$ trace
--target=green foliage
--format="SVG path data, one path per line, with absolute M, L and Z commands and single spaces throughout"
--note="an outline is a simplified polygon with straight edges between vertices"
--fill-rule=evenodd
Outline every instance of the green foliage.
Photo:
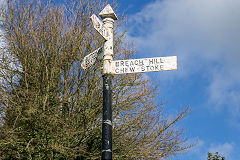
M 225 160 L 225 157 L 218 154 L 220 153 L 217 152 L 213 155 L 212 153 L 208 152 L 208 160 Z
M 89 18 L 93 13 L 98 13 L 106 4 L 96 0 L 81 0 L 69 2 L 67 6 L 61 5 L 59 6 L 49 2 L 43 3 L 39 1 L 13 1 L 8 1 L 8 8 L 4 17 L 1 27 L 4 32 L 2 36 L 7 43 L 1 51 L 0 92 L 0 115 L 2 120 L 0 127 L 0 159 L 100 159 L 101 151 L 102 83 L 101 62 L 87 70 L 83 70 L 80 64 L 84 56 L 103 45 L 103 39 L 94 31 Z M 178 154 L 192 146 L 187 145 L 182 137 L 182 131 L 174 128 L 175 124 L 188 113 L 187 109 L 181 112 L 173 118 L 166 118 L 162 111 L 162 106 L 153 101 L 159 93 L 142 74 L 114 76 L 113 85 L 113 153 L 114 159 L 159 159 Z M 114 50 L 115 58 L 130 58 L 134 53 L 130 45 L 123 44 L 124 33 L 115 33 Z M 115 25 L 116 30 L 124 22 L 120 20 Z

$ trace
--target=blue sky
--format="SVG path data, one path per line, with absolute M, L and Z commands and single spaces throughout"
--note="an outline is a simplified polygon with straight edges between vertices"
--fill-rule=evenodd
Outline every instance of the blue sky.
M 136 58 L 145 58 L 167 56 L 178 56 L 178 71 L 170 71 L 147 73 L 143 73 L 153 80 L 153 84 L 158 85 L 160 92 L 158 101 L 167 100 L 169 104 L 165 105 L 165 110 L 170 114 L 174 114 L 186 106 L 191 106 L 191 113 L 178 125 L 185 128 L 185 136 L 192 142 L 196 143 L 196 146 L 189 150 L 186 154 L 175 157 L 174 160 L 207 160 L 207 151 L 214 152 L 218 151 L 223 154 L 227 160 L 240 160 L 240 89 L 240 22 L 240 0 L 118 0 L 120 7 L 119 14 L 123 13 L 127 15 L 127 21 L 126 28 L 128 32 L 126 40 L 134 41 L 136 49 Z
M 154 84 L 157 84 L 160 90 L 159 101 L 163 99 L 168 101 L 168 104 L 164 106 L 168 113 L 172 114 L 186 106 L 191 106 L 191 113 L 178 125 L 185 128 L 185 133 L 189 140 L 195 142 L 196 146 L 191 149 L 184 155 L 177 156 L 174 160 L 206 160 L 207 152 L 219 152 L 223 154 L 227 160 L 236 160 L 240 159 L 240 70 L 240 12 L 240 0 L 138 0 L 119 0 L 120 12 L 126 13 L 128 22 L 126 26 L 127 31 L 127 39 L 135 42 L 137 52 L 136 58 L 167 56 L 178 56 L 178 70 L 174 71 L 147 73 L 145 74 L 152 79 Z

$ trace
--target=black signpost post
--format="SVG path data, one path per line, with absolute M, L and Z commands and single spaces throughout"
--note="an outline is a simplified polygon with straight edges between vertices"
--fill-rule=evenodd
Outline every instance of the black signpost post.
M 106 159 L 108 160 L 112 159 L 112 75 L 110 74 L 104 74 L 103 77 L 103 114 L 102 133 L 102 159 Z

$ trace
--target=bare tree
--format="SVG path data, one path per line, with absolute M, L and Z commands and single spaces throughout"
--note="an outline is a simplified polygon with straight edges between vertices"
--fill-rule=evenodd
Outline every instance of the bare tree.
M 3 36 L 7 44 L 1 52 L 1 65 L 0 78 L 4 83 L 0 84 L 0 109 L 3 120 L 0 132 L 0 159 L 100 159 L 101 151 L 101 127 L 102 105 L 102 61 L 87 70 L 83 70 L 80 64 L 84 56 L 97 48 L 101 47 L 105 41 L 94 31 L 89 18 L 94 13 L 98 13 L 106 4 L 101 1 L 93 0 L 85 0 L 71 1 L 64 5 L 57 5 L 50 1 L 43 2 L 35 0 L 27 1 L 21 1 L 9 0 L 8 9 L 4 15 L 1 27 L 4 32 Z M 113 89 L 113 156 L 117 159 L 160 159 L 175 155 L 183 152 L 192 146 L 186 143 L 181 130 L 175 128 L 175 124 L 188 113 L 188 109 L 181 112 L 174 118 L 170 118 L 162 112 L 163 106 L 154 102 L 159 93 L 142 74 L 127 74 L 119 76 L 114 76 Z M 129 58 L 135 55 L 131 45 L 123 44 L 124 32 L 115 34 L 114 47 L 115 58 Z M 124 23 L 124 17 L 116 24 L 116 29 Z M 112 7 L 117 7 L 115 2 Z

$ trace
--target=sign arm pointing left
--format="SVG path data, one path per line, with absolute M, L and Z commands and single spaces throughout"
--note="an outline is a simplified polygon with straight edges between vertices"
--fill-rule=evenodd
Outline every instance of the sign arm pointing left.
M 103 58 L 103 47 L 101 47 L 97 49 L 91 53 L 84 57 L 83 62 L 82 60 L 81 67 L 84 69 L 86 69 L 90 67 L 98 60 L 102 60 Z
M 105 40 L 109 40 L 109 38 L 110 34 L 108 29 L 104 26 L 103 22 L 94 14 L 90 17 L 92 21 L 94 27 L 97 31 Z

